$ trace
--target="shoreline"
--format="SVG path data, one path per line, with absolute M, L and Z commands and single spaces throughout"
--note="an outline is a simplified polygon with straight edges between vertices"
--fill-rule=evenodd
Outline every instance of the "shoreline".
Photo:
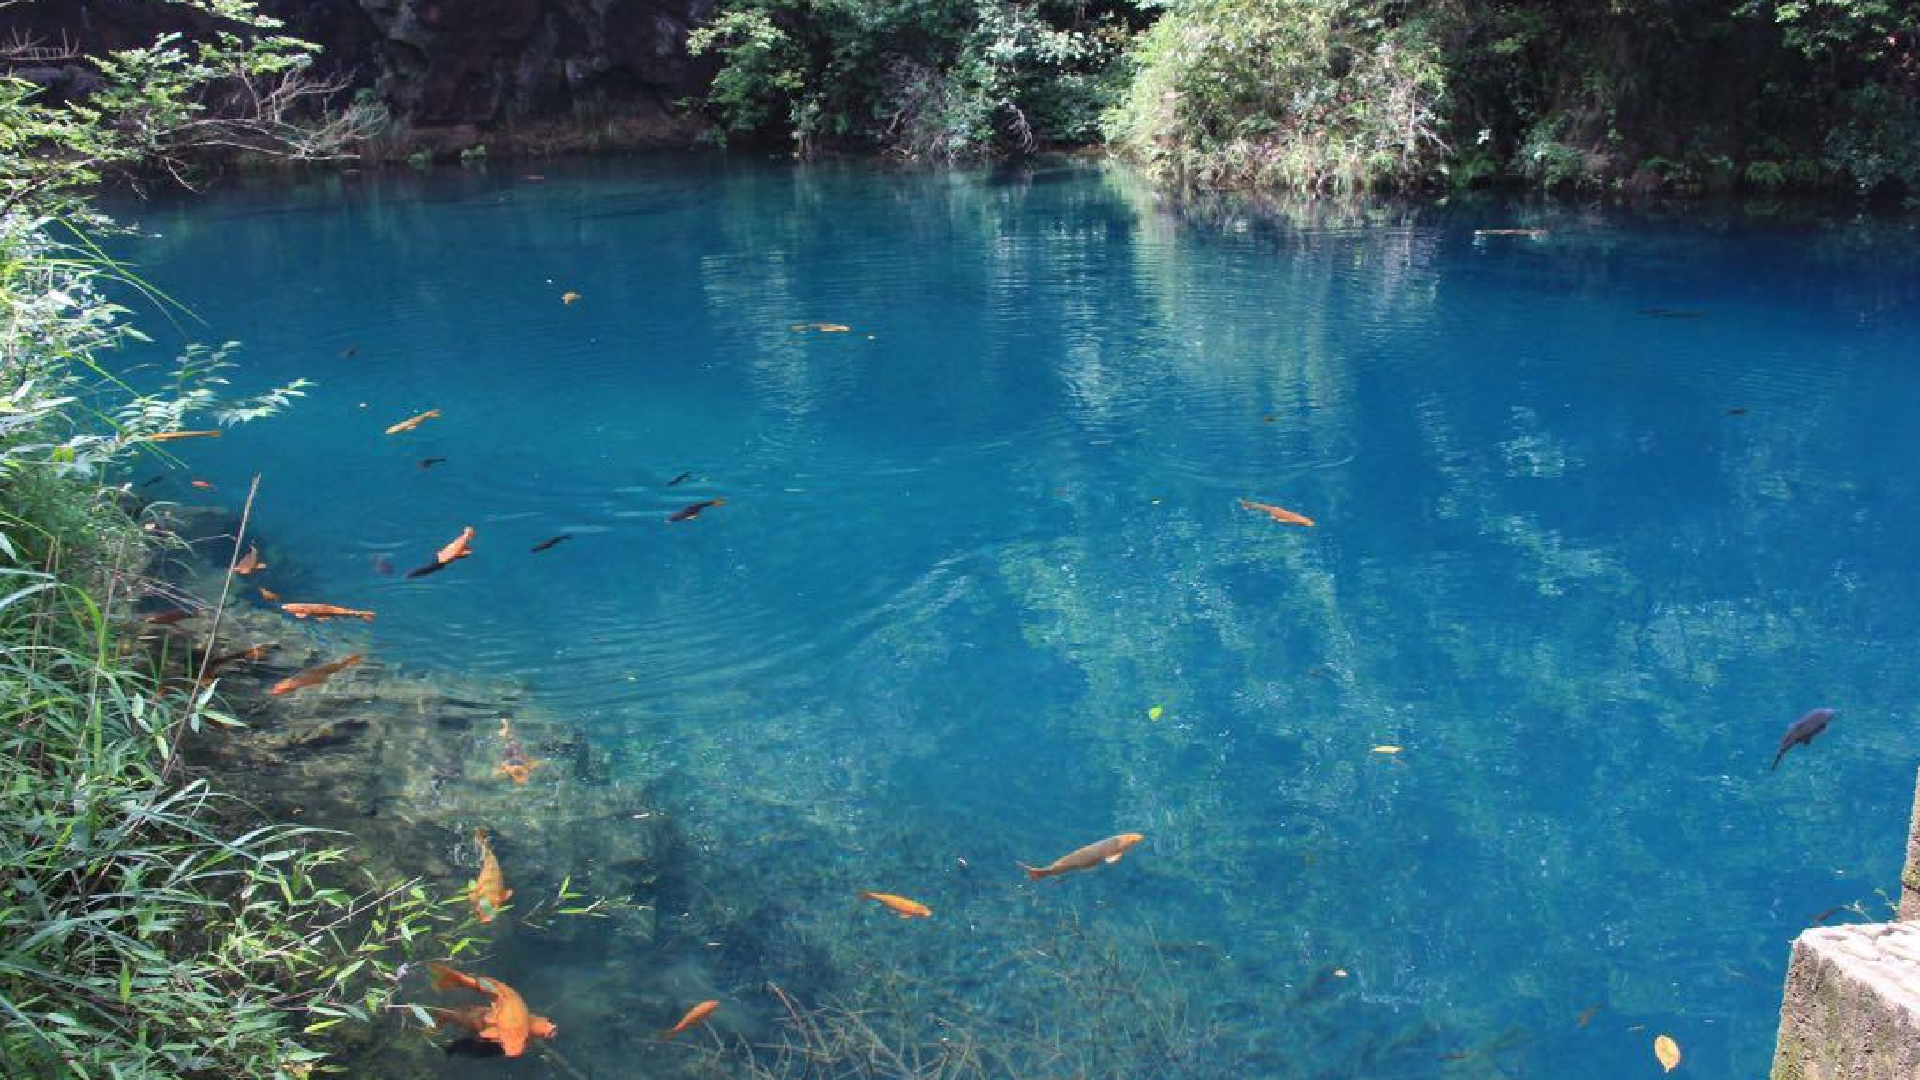
M 208 726 L 185 742 L 181 758 L 191 772 L 241 804 L 234 824 L 276 823 L 339 834 L 349 855 L 338 868 L 342 887 L 367 878 L 419 881 L 450 907 L 462 911 L 479 861 L 471 836 L 485 828 L 516 892 L 509 910 L 474 937 L 491 970 L 531 970 L 551 950 L 641 951 L 658 936 L 654 893 L 663 853 L 679 845 L 670 819 L 633 788 L 608 783 L 606 756 L 581 733 L 542 713 L 525 689 L 507 680 L 465 679 L 448 672 L 418 671 L 382 661 L 371 645 L 371 627 L 324 628 L 293 620 L 248 598 L 272 568 L 254 577 L 238 578 L 211 648 L 217 654 L 271 641 L 279 645 L 265 661 L 235 664 L 221 672 L 217 696 L 246 727 Z M 225 511 L 150 503 L 141 516 L 177 533 L 189 547 L 161 555 L 158 577 L 186 597 L 218 596 L 236 519 Z M 338 1064 L 375 1070 L 388 1080 L 433 1076 L 450 1035 L 403 1018 L 341 1029 Z M 273 682 L 345 651 L 366 651 L 368 660 L 321 686 L 277 697 L 266 693 Z M 498 771 L 504 725 L 540 766 L 522 787 Z M 192 658 L 204 638 L 210 606 L 197 616 L 162 629 L 190 644 L 172 656 Z M 568 1009 L 570 1019 L 615 1023 L 588 999 Z M 400 1000 L 431 1004 L 437 996 L 421 987 Z M 169 641 L 128 642 L 153 652 Z M 565 915 L 585 906 L 592 917 Z

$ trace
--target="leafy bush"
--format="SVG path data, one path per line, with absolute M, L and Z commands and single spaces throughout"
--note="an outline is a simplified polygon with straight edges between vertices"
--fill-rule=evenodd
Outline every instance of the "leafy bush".
M 717 54 L 722 61 L 705 102 L 727 133 L 784 133 L 805 153 L 827 144 L 881 146 L 909 156 L 949 160 L 1027 152 L 1044 143 L 1085 141 L 1096 133 L 1099 115 L 1116 94 L 1120 53 L 1127 35 L 1126 8 L 1104 11 L 1056 1 L 1028 4 L 999 0 L 740 0 L 690 36 L 691 52 Z
M 1390 24 L 1364 0 L 1188 0 L 1170 9 L 1138 42 L 1135 53 L 1136 74 L 1124 100 L 1107 117 L 1108 138 L 1157 174 L 1204 186 L 1267 186 L 1309 191 L 1349 191 L 1417 184 L 1433 176 L 1445 150 L 1439 134 L 1446 79 L 1438 52 L 1418 23 Z

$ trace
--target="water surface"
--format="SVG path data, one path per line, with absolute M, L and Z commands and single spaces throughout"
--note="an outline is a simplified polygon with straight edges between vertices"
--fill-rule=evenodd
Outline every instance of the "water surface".
M 524 942 L 491 967 L 558 1020 L 568 1061 L 596 1076 L 724 1075 L 739 1067 L 651 1040 L 704 990 L 729 1000 L 722 1031 L 765 1040 L 779 1015 L 761 984 L 883 1008 L 922 1036 L 1068 1048 L 1047 1076 L 1615 1078 L 1653 1073 L 1652 1036 L 1672 1033 L 1696 1078 L 1753 1078 L 1767 1069 L 1788 941 L 1835 904 L 1887 912 L 1919 745 L 1910 673 L 1919 650 L 1920 238 L 1903 223 L 1602 214 L 1496 206 L 1336 209 L 1160 204 L 1125 175 L 1084 166 L 959 174 L 678 159 L 337 180 L 132 208 L 144 274 L 199 316 L 160 341 L 241 339 L 244 390 L 306 376 L 319 384 L 287 417 L 178 450 L 226 498 L 264 474 L 256 520 L 289 593 L 378 609 L 377 651 L 393 664 L 517 678 L 617 763 L 611 776 L 543 781 L 630 786 L 687 837 L 663 873 L 659 934 L 572 956 Z M 1149 840 L 1115 867 L 1030 887 L 1014 868 L 1127 829 Z M 416 583 L 371 572 L 375 555 L 411 567 L 471 523 L 475 557 Z M 1783 726 L 1817 704 L 1840 710 L 1831 733 L 1767 771 Z M 933 920 L 905 924 L 851 900 L 863 888 L 905 893 L 934 907 Z M 568 1022 L 584 986 L 617 998 L 632 1027 Z M 1316 518 L 1295 529 L 1238 508 L 1245 497 Z M 400 437 L 381 430 L 428 407 L 445 414 Z M 1551 229 L 1544 239 L 1474 237 L 1516 223 Z M 666 512 L 711 497 L 726 504 L 669 526 Z

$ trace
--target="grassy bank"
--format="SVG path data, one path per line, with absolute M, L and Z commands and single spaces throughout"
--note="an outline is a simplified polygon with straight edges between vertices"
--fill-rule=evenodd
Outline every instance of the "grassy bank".
M 159 394 L 139 394 L 106 373 L 102 356 L 133 332 L 99 288 L 117 270 L 56 221 L 10 215 L 0 225 L 0 630 L 0 865 L 7 868 L 0 906 L 0 1074 L 12 1078 L 302 1077 L 323 1057 L 314 1040 L 342 1020 L 369 1018 L 387 1007 L 409 945 L 441 918 L 416 885 L 356 882 L 327 834 L 269 823 L 181 765 L 180 746 L 206 729 L 235 723 L 217 705 L 218 678 L 194 682 L 216 634 L 188 636 L 147 620 L 145 611 L 196 605 L 148 572 L 168 533 L 137 521 L 132 497 L 104 480 L 133 457 L 159 457 L 162 431 L 268 415 L 299 390 L 285 387 L 239 402 L 221 398 L 223 366 L 204 352 L 185 358 Z
M 84 102 L 46 101 L 29 82 L 0 77 L 0 294 L 0 868 L 0 1074 L 14 1080 L 69 1078 L 292 1080 L 316 1072 L 330 1028 L 386 1010 L 411 947 L 440 916 L 419 886 L 356 881 L 327 835 L 269 822 L 181 764 L 180 748 L 205 729 L 234 722 L 220 712 L 204 658 L 220 641 L 214 629 L 188 636 L 146 612 L 197 604 L 148 572 L 170 534 L 139 519 L 130 494 L 108 483 L 136 461 L 164 467 L 168 432 L 219 428 L 269 416 L 300 393 L 298 384 L 231 398 L 225 350 L 190 350 L 170 371 L 149 373 L 141 391 L 110 371 L 109 357 L 138 335 L 127 310 L 106 295 L 136 295 L 154 316 L 166 304 L 104 255 L 93 239 L 111 226 L 88 208 L 89 186 L 121 169 L 176 166 L 199 147 L 246 145 L 298 154 L 325 149 L 325 142 L 300 142 L 283 112 L 214 113 L 219 89 L 297 79 L 303 51 L 261 23 L 251 37 L 190 46 L 162 42 L 104 63 L 96 95 Z M 247 5 L 222 0 L 198 5 L 244 21 Z

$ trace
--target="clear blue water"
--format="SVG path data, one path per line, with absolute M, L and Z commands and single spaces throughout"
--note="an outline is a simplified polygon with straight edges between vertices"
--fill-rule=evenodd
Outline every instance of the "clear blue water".
M 571 1063 L 600 1075 L 666 1075 L 691 1059 L 651 1040 L 701 984 L 730 1000 L 726 1030 L 764 1038 L 777 1014 L 760 981 L 859 999 L 882 985 L 907 1015 L 969 1011 L 990 1040 L 1091 1025 L 1116 1056 L 1094 1074 L 1262 1077 L 1651 1076 L 1653 1035 L 1675 1035 L 1696 1078 L 1751 1078 L 1767 1070 L 1788 943 L 1821 910 L 1857 901 L 1877 917 L 1896 881 L 1916 757 L 1920 480 L 1920 234 L 1903 222 L 1613 214 L 1493 205 L 1345 210 L 1162 204 L 1124 173 L 1083 166 L 961 174 L 675 158 L 412 176 L 365 177 L 124 208 L 144 234 L 127 248 L 148 278 L 203 318 L 161 338 L 244 341 L 243 389 L 304 376 L 320 384 L 288 417 L 177 450 L 227 498 L 264 473 L 258 524 L 297 593 L 376 609 L 379 655 L 409 668 L 511 676 L 613 757 L 611 783 L 641 792 L 686 833 L 660 936 L 579 958 L 524 950 L 494 970 L 549 1007 Z M 1045 971 L 1068 951 L 1107 965 L 1106 1008 L 1179 1020 L 1155 1038 L 1093 1015 Z M 1149 839 L 1116 867 L 1032 887 L 1013 868 L 1133 828 Z M 468 523 L 478 528 L 472 559 L 417 583 L 370 572 L 375 554 L 412 567 Z M 599 972 L 634 1030 L 568 1020 L 587 1006 L 567 964 Z M 1831 733 L 1767 771 L 1783 726 L 1817 704 L 1840 710 Z M 862 888 L 905 893 L 934 907 L 934 920 L 901 924 L 849 899 Z M 1236 507 L 1244 496 L 1311 514 L 1316 528 L 1287 528 Z M 1547 239 L 1474 238 L 1474 227 L 1547 226 Z M 396 438 L 381 429 L 428 407 L 445 416 Z M 666 511 L 714 496 L 727 504 L 671 526 Z M 560 531 L 575 539 L 537 557 L 526 549 Z

